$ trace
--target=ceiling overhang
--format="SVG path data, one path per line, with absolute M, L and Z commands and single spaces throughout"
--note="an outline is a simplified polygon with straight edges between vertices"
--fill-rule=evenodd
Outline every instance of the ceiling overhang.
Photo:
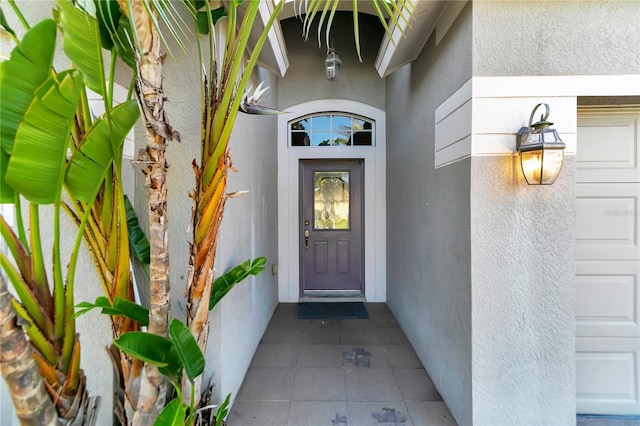
M 375 67 L 381 77 L 385 77 L 401 67 L 411 62 L 417 58 L 431 34 L 436 30 L 436 45 L 441 40 L 455 19 L 469 0 L 452 1 L 448 0 L 409 0 L 409 7 L 413 8 L 413 19 L 408 18 L 411 14 L 406 7 L 400 12 L 406 19 L 398 19 L 399 25 L 397 26 L 392 23 L 389 27 L 391 33 L 391 37 L 386 33 L 383 39 L 375 63 Z
M 391 37 L 386 33 L 383 39 L 374 65 L 380 76 L 385 77 L 394 71 L 417 58 L 431 34 L 435 31 L 437 45 L 469 0 L 408 0 L 407 5 L 401 12 L 407 19 L 398 16 L 399 28 L 392 23 L 389 26 Z M 277 1 L 286 1 L 279 17 L 274 23 L 268 33 L 267 39 L 259 57 L 258 64 L 273 72 L 280 77 L 284 76 L 289 65 L 285 41 L 279 21 L 285 19 L 300 15 L 300 10 L 295 10 L 294 6 L 300 7 L 305 1 L 279 0 L 261 0 L 259 8 L 259 17 L 253 28 L 249 43 L 250 49 L 254 46 L 273 12 Z M 375 14 L 369 2 L 363 2 L 359 4 L 359 12 Z M 352 2 L 346 1 L 339 4 L 339 10 L 352 10 Z M 406 8 L 413 8 L 413 17 L 409 18 L 410 14 Z
M 280 23 L 278 18 L 273 24 L 268 32 L 267 38 L 258 58 L 258 64 L 279 76 L 284 77 L 289 65 L 286 46 Z M 253 25 L 249 39 L 248 46 L 249 53 L 256 45 L 275 8 L 275 4 L 273 0 L 260 0 L 258 12 L 259 17 Z M 244 16 L 245 10 L 241 5 L 238 11 L 239 23 Z

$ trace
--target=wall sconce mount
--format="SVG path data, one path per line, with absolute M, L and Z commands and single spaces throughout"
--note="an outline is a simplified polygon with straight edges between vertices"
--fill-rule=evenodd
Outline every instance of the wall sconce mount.
M 519 153 L 521 166 L 525 179 L 529 185 L 550 185 L 554 183 L 562 167 L 566 145 L 561 139 L 555 129 L 549 127 L 554 124 L 547 121 L 550 111 L 549 104 L 541 103 L 535 106 L 530 116 L 528 127 L 521 127 L 516 136 L 516 148 Z M 538 122 L 532 124 L 536 111 L 540 106 L 545 106 L 545 112 Z

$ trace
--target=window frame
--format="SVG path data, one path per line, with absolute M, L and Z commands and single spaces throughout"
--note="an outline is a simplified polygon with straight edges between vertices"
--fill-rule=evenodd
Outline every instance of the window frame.
M 368 147 L 376 147 L 376 121 L 372 118 L 357 114 L 340 111 L 324 111 L 303 115 L 295 118 L 287 122 L 287 131 L 288 135 L 287 142 L 287 147 L 298 148 L 318 148 L 322 147 L 341 148 Z M 334 127 L 334 117 L 347 118 L 351 121 L 350 132 L 348 139 L 349 144 L 313 145 L 293 145 L 293 134 L 297 133 L 301 134 L 328 133 L 332 136 L 339 133 L 341 131 L 339 127 Z M 359 120 L 364 122 L 363 126 L 369 123 L 371 128 L 361 130 L 371 135 L 371 144 L 367 145 L 354 145 L 354 136 L 361 132 L 358 130 L 354 131 L 354 120 Z M 314 117 L 329 117 L 329 129 L 322 129 L 314 130 Z M 297 130 L 293 128 L 293 124 L 309 119 L 309 129 Z

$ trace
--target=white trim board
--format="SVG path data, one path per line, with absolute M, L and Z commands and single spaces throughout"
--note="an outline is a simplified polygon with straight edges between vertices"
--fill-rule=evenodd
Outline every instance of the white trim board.
M 466 82 L 439 106 L 435 110 L 435 167 L 439 168 L 472 156 L 510 156 L 515 154 L 515 135 L 519 128 L 527 125 L 531 111 L 537 103 L 548 103 L 551 109 L 550 120 L 567 146 L 565 153 L 571 155 L 576 153 L 577 109 L 577 96 L 640 96 L 640 75 L 594 75 L 592 76 L 531 76 L 499 77 L 473 77 Z
M 278 115 L 278 267 L 278 293 L 280 302 L 293 303 L 300 301 L 299 280 L 300 276 L 299 263 L 299 160 L 304 159 L 364 159 L 364 225 L 365 299 L 369 302 L 386 302 L 386 117 L 384 111 L 368 105 L 348 100 L 334 99 L 327 99 L 308 102 L 287 108 L 288 114 Z M 288 123 L 301 116 L 320 112 L 342 112 L 360 115 L 376 120 L 375 146 L 333 147 L 289 147 Z

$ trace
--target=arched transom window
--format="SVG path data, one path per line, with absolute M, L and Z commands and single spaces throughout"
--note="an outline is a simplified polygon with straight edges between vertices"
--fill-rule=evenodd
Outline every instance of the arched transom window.
M 371 146 L 375 145 L 375 121 L 364 117 L 351 114 L 341 113 L 319 113 L 305 116 L 289 122 L 290 136 L 290 146 L 309 146 L 313 147 L 326 146 Z

